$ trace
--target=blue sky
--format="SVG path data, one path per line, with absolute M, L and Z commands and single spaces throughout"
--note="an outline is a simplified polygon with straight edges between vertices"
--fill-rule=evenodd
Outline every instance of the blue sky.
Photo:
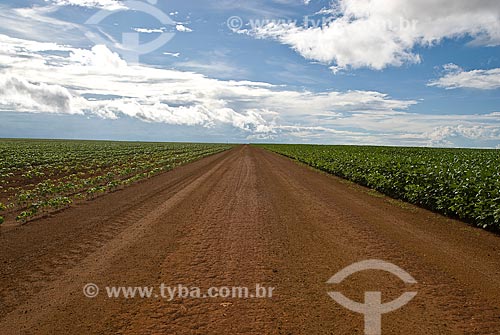
M 21 1 L 6 0 L 0 7 L 0 137 L 72 138 L 163 141 L 256 142 L 394 145 L 431 146 L 500 147 L 500 6 L 494 0 L 367 0 L 309 1 L 300 0 L 248 1 L 167 1 L 63 0 Z M 146 51 L 143 44 L 159 42 Z M 129 39 L 138 38 L 138 47 Z

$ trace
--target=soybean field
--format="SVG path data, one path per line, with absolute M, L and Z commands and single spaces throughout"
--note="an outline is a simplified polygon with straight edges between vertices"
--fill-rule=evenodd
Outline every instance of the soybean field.
M 4 222 L 7 217 L 22 223 L 67 207 L 75 201 L 92 199 L 105 193 L 118 190 L 131 184 L 169 170 L 197 159 L 229 149 L 230 145 L 210 144 L 117 142 L 97 141 L 31 140 L 1 139 L 0 144 L 0 223 Z
M 385 194 L 470 223 L 485 229 L 500 230 L 500 150 L 452 149 L 444 149 L 393 147 L 332 146 L 298 145 L 263 145 L 264 148 L 302 162 L 313 167 L 371 188 Z

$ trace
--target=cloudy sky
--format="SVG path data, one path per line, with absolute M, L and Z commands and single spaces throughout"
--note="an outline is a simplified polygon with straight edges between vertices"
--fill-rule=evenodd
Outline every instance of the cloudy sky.
M 485 147 L 500 148 L 500 6 L 497 0 L 256 0 L 252 1 L 220 0 L 121 1 L 117 0 L 3 0 L 0 7 L 0 137 L 73 138 L 163 141 L 258 142 Z

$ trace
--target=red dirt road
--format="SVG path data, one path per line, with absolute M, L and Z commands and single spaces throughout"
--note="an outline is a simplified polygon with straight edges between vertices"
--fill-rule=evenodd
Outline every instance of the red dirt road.
M 362 302 L 366 291 L 382 291 L 383 302 L 393 300 L 406 291 L 418 291 L 417 296 L 404 307 L 382 317 L 382 334 L 500 334 L 500 237 L 389 198 L 293 162 L 288 159 L 255 147 L 241 146 L 232 150 L 206 158 L 130 187 L 23 226 L 0 231 L 0 334 L 306 334 L 364 334 L 363 316 L 343 308 L 326 294 L 330 291 L 339 291 L 350 298 Z M 176 288 L 179 284 L 206 290 L 210 287 L 235 286 L 254 288 L 256 284 L 274 288 L 272 298 L 207 298 L 203 299 L 107 298 L 106 286 L 158 287 L 162 283 Z M 398 265 L 414 277 L 419 284 L 406 285 L 392 275 L 381 271 L 365 271 L 352 275 L 339 285 L 326 284 L 329 278 L 347 265 L 367 259 L 381 259 Z M 102 289 L 96 298 L 85 298 L 82 289 L 88 283 L 94 283 Z

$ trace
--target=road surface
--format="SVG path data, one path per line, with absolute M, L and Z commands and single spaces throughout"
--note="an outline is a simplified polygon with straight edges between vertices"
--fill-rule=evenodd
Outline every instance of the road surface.
M 405 292 L 416 291 L 418 295 L 402 308 L 382 316 L 382 334 L 500 334 L 500 237 L 401 202 L 390 199 L 367 189 L 319 172 L 278 155 L 250 146 L 240 146 L 228 151 L 200 160 L 125 189 L 76 206 L 55 215 L 12 229 L 0 229 L 0 334 L 27 334 L 364 334 L 364 316 L 346 309 L 329 297 L 328 292 L 337 291 L 354 300 L 363 302 L 366 291 L 380 291 L 384 302 L 392 301 Z M 169 287 L 196 287 L 205 292 L 211 287 L 274 287 L 271 297 L 259 298 L 217 297 L 168 299 L 156 293 L 162 283 Z M 415 278 L 418 284 L 406 284 L 392 274 L 382 271 L 365 271 L 354 274 L 337 285 L 326 283 L 332 276 L 348 265 L 370 259 L 384 260 L 402 268 Z M 105 287 L 155 287 L 156 296 L 148 298 L 110 298 Z M 95 298 L 86 297 L 82 289 L 90 282 L 101 289 Z

